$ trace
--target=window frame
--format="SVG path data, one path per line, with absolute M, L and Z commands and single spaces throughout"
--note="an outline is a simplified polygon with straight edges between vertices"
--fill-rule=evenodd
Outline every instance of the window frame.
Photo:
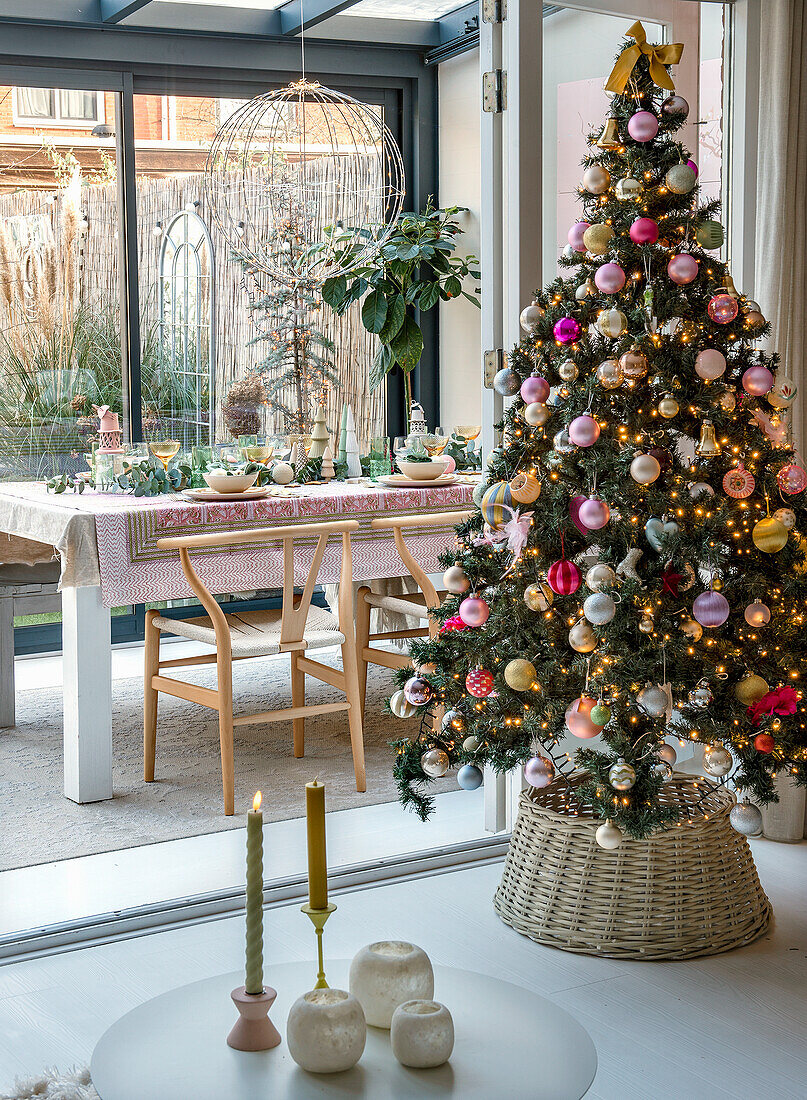
M 13 85 L 12 118 L 13 126 L 17 128 L 38 129 L 90 130 L 106 122 L 105 91 L 98 89 L 81 89 L 58 87 L 51 87 L 44 89 L 52 93 L 55 111 L 52 117 L 28 116 L 22 113 L 19 108 L 19 93 L 26 85 Z M 78 91 L 88 91 L 95 96 L 96 106 L 96 117 L 92 119 L 73 119 L 62 116 L 60 109 L 61 93 L 65 91 Z M 38 87 L 38 85 L 27 85 L 29 87 Z

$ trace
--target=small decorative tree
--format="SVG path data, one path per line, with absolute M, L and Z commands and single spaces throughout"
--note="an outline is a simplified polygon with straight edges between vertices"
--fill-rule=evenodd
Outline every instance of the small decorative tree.
M 330 437 L 327 426 L 325 406 L 322 400 L 320 400 L 314 420 L 312 435 L 312 443 L 308 455 L 309 458 L 319 458 L 323 456 L 330 443 Z

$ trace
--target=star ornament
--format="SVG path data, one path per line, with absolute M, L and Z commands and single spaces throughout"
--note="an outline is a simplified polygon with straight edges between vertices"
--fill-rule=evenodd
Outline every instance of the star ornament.
M 662 577 L 662 592 L 676 598 L 679 596 L 679 588 L 681 583 L 685 578 L 685 574 L 679 573 L 674 570 L 672 565 L 668 565 Z

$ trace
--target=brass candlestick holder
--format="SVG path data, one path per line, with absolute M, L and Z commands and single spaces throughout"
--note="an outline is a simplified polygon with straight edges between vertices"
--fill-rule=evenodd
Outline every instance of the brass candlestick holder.
M 324 926 L 330 915 L 338 908 L 335 904 L 329 903 L 326 908 L 314 909 L 307 903 L 301 907 L 301 911 L 307 915 L 314 926 L 317 938 L 318 970 L 317 981 L 313 989 L 322 989 L 329 988 L 325 975 L 324 966 L 323 939 Z

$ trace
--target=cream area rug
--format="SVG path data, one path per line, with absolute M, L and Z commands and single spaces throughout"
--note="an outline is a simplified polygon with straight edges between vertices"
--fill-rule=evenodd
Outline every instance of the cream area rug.
M 148 785 L 142 779 L 142 679 L 116 680 L 113 684 L 113 799 L 80 806 L 64 798 L 62 791 L 62 699 L 59 687 L 18 693 L 16 728 L 0 730 L 0 775 L 2 779 L 2 816 L 0 820 L 0 870 L 242 827 L 256 789 L 262 790 L 265 821 L 302 817 L 305 812 L 305 783 L 318 776 L 326 783 L 329 811 L 393 801 L 398 797 L 392 777 L 393 754 L 388 741 L 415 730 L 417 718 L 404 723 L 384 713 L 384 701 L 393 689 L 389 670 L 369 666 L 365 726 L 367 793 L 356 793 L 346 711 L 316 716 L 306 721 L 306 756 L 293 759 L 291 721 L 235 728 L 235 815 L 227 819 L 223 812 L 217 718 L 213 712 L 164 694 L 159 697 L 156 782 Z M 234 692 L 236 713 L 248 713 L 290 705 L 288 658 L 273 658 L 235 663 Z M 341 694 L 324 684 L 307 677 L 307 702 L 337 701 Z M 215 684 L 215 670 L 202 667 L 178 670 L 188 679 L 210 687 Z M 317 656 L 323 662 L 338 665 L 340 657 L 338 651 Z
M 16 1081 L 14 1092 L 0 1100 L 99 1100 L 98 1095 L 91 1082 L 88 1068 L 63 1074 L 54 1069 L 46 1071 L 43 1075 Z

